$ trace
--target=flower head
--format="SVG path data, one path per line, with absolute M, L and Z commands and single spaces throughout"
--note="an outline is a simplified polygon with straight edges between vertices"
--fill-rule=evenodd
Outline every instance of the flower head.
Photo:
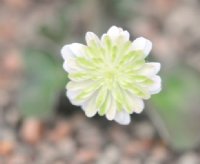
M 67 95 L 73 105 L 81 106 L 87 116 L 91 117 L 98 113 L 100 116 L 104 116 L 109 120 L 114 120 L 121 124 L 125 125 L 130 123 L 130 114 L 134 113 L 140 113 L 144 108 L 144 104 L 143 99 L 149 99 L 151 95 L 160 92 L 161 88 L 161 81 L 160 77 L 156 75 L 160 69 L 160 63 L 150 62 L 145 62 L 145 59 L 151 50 L 152 42 L 142 37 L 138 38 L 132 42 L 129 39 L 129 33 L 120 28 L 113 26 L 99 39 L 93 32 L 87 32 L 85 37 L 87 45 L 83 45 L 78 43 L 74 43 L 66 45 L 62 48 L 61 53 L 64 59 L 63 68 L 68 72 L 68 76 L 70 80 L 66 87 L 67 91 Z

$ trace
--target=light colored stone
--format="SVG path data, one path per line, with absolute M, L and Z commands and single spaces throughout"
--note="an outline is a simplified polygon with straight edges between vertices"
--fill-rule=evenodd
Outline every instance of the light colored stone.
M 199 164 L 200 163 L 200 159 L 198 155 L 196 153 L 192 152 L 188 152 L 188 153 L 183 154 L 179 159 L 177 163 L 178 164 Z

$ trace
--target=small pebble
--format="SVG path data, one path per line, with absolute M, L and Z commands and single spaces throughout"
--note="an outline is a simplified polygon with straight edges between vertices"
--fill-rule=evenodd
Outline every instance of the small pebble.
M 177 163 L 178 164 L 199 164 L 200 162 L 200 158 L 196 153 L 192 152 L 188 152 L 188 153 L 183 154 L 179 159 Z
M 35 144 L 39 142 L 41 140 L 43 133 L 43 125 L 41 121 L 37 119 L 33 118 L 29 118 L 27 119 L 23 122 L 23 124 L 21 130 L 21 136 L 23 140 L 31 144 Z
M 15 143 L 14 143 L 11 141 L 7 141 L 3 140 L 5 141 L 0 141 L 0 157 L 1 155 L 4 156 L 8 155 L 12 153 L 15 147 Z

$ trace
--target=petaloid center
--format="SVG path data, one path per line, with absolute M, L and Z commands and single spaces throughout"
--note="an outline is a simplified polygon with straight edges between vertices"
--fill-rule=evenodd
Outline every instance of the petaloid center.
M 119 73 L 117 68 L 113 67 L 109 68 L 108 66 L 108 68 L 104 68 L 103 75 L 104 82 L 105 84 L 108 88 L 108 89 L 112 89 L 115 84 L 116 84 L 119 79 Z

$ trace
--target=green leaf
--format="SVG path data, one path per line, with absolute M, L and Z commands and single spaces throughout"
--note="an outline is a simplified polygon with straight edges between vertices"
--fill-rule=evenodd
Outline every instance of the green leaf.
M 48 55 L 35 51 L 29 50 L 27 50 L 24 55 L 24 61 L 26 65 L 25 74 L 25 79 L 24 84 L 22 88 L 22 92 L 20 98 L 19 104 L 21 109 L 24 116 L 39 117 L 47 117 L 52 114 L 53 108 L 54 107 L 58 97 L 59 92 L 63 89 L 65 84 L 67 81 L 67 73 L 66 75 L 62 68 L 62 63 L 58 63 L 54 62 L 53 61 Z
M 180 66 L 175 68 L 170 72 L 166 74 L 162 75 L 163 79 L 163 90 L 159 94 L 152 97 L 151 106 L 152 107 L 148 112 L 153 115 L 152 120 L 154 123 L 154 120 L 161 120 L 163 126 L 156 123 L 160 133 L 174 148 L 180 150 L 189 149 L 194 147 L 200 143 L 200 127 L 198 126 L 200 123 L 199 117 L 200 115 L 200 111 L 198 110 L 200 105 L 199 96 L 200 98 L 200 89 L 199 91 L 200 78 L 198 74 L 189 68 L 185 66 Z

